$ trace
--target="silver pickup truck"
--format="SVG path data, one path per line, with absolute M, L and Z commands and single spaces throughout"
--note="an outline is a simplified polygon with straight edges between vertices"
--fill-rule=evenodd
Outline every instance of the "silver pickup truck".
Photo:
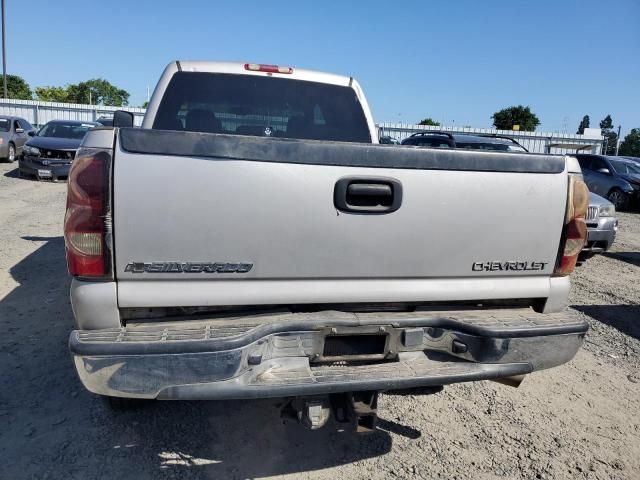
M 375 411 L 376 392 L 413 389 L 427 393 L 452 383 L 491 379 L 509 379 L 569 362 L 581 345 L 588 324 L 566 309 L 570 275 L 586 237 L 585 216 L 589 196 L 574 157 L 465 150 L 420 149 L 378 144 L 374 124 L 360 85 L 352 78 L 271 65 L 175 61 L 166 68 L 153 94 L 142 128 L 122 128 L 116 114 L 115 127 L 90 130 L 78 152 L 69 177 L 65 238 L 69 271 L 73 276 L 71 298 L 77 329 L 71 333 L 69 345 L 80 379 L 89 391 L 105 396 L 152 399 L 224 399 L 287 397 L 302 399 L 313 426 L 323 423 L 329 399 L 345 398 L 359 418 Z

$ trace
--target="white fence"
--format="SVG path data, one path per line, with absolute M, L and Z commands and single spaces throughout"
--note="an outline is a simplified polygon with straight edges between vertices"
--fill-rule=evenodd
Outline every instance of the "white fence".
M 395 123 L 377 123 L 379 134 L 402 140 L 415 133 L 423 131 L 446 131 L 452 133 L 464 133 L 495 134 L 504 135 L 515 139 L 531 152 L 536 153 L 575 153 L 579 151 L 586 153 L 600 153 L 604 140 L 602 136 L 576 135 L 542 132 L 505 131 L 491 129 L 447 127 L 434 127 Z M 29 100 L 0 99 L 0 115 L 10 115 L 23 117 L 35 126 L 41 126 L 49 121 L 58 119 L 88 121 L 94 121 L 101 116 L 112 116 L 114 111 L 121 109 L 134 113 L 134 124 L 140 126 L 146 109 L 129 107 L 115 107 L 35 101 Z
M 145 110 L 141 108 L 125 107 L 111 107 L 105 106 L 61 103 L 11 99 L 0 99 L 0 115 L 11 115 L 24 118 L 35 126 L 40 126 L 52 120 L 57 120 L 61 119 L 66 120 L 93 121 L 102 116 L 106 116 L 111 117 L 116 110 L 126 110 L 134 113 L 134 121 L 136 125 L 141 125 Z
M 439 127 L 394 123 L 379 123 L 377 127 L 380 136 L 389 136 L 398 140 L 402 140 L 416 133 L 428 131 L 445 131 L 451 133 L 491 134 L 502 135 L 515 139 L 531 153 L 552 153 L 556 154 L 575 153 L 601 153 L 604 138 L 600 135 L 596 136 L 542 132 L 532 132 L 499 130 L 464 127 Z

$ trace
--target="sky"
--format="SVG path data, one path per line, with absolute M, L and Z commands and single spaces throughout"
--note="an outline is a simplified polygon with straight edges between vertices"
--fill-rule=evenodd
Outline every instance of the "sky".
M 32 87 L 75 83 L 100 76 L 131 93 L 130 104 L 139 107 L 146 99 L 147 87 L 153 89 L 165 65 L 173 60 L 225 60 L 285 65 L 351 75 L 361 83 L 376 121 L 413 123 L 430 116 L 446 125 L 490 127 L 492 113 L 504 107 L 521 104 L 530 106 L 542 121 L 537 131 L 574 133 L 583 115 L 590 115 L 592 128 L 608 113 L 624 132 L 640 125 L 640 0 L 538 0 L 534 2 L 453 0 L 441 1 L 281 1 L 275 0 L 222 2 L 203 0 L 162 1 L 132 0 L 89 1 L 7 0 L 7 73 L 21 75 Z

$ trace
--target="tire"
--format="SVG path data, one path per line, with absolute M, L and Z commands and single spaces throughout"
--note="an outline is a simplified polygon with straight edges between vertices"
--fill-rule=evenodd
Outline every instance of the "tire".
M 8 146 L 7 160 L 10 164 L 11 163 L 15 162 L 16 158 L 16 151 L 15 146 L 13 143 L 9 143 Z
M 607 195 L 607 199 L 612 203 L 613 203 L 617 211 L 626 210 L 629 204 L 630 199 L 628 195 L 621 190 L 617 188 L 613 188 Z

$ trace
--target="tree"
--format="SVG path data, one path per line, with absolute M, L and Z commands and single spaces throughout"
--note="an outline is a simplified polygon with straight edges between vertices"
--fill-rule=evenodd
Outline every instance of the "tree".
M 576 133 L 581 135 L 584 134 L 585 129 L 590 127 L 590 119 L 589 115 L 585 115 L 579 125 L 578 129 Z
M 68 102 L 72 103 L 91 104 L 111 106 L 124 106 L 128 105 L 129 94 L 128 92 L 113 85 L 104 79 L 93 79 L 74 85 L 67 86 L 68 98 Z
M 493 124 L 497 129 L 504 130 L 512 130 L 514 125 L 519 125 L 520 130 L 529 131 L 535 131 L 536 127 L 540 124 L 539 118 L 532 112 L 528 106 L 526 107 L 519 105 L 505 108 L 493 114 L 491 118 L 493 119 Z
M 145 109 L 148 108 L 149 101 L 145 101 L 142 105 L 141 108 Z
M 29 85 L 24 79 L 17 75 L 7 75 L 7 92 L 8 98 L 14 99 L 31 100 L 32 98 L 32 92 Z
M 103 79 L 93 79 L 81 83 L 68 85 L 64 87 L 54 86 L 36 87 L 36 95 L 39 100 L 47 101 L 84 104 L 88 104 L 114 106 L 124 106 L 128 105 L 129 93 L 126 91 L 115 86 Z
M 605 155 L 615 155 L 616 151 L 616 148 L 618 137 L 616 133 L 612 131 L 610 131 L 604 134 L 605 138 Z
M 613 128 L 613 124 L 612 119 L 610 114 L 608 114 L 600 123 L 599 125 L 602 131 L 603 135 L 604 135 L 606 130 L 610 130 Z
M 66 87 L 44 86 L 46 87 L 36 87 L 35 92 L 36 98 L 41 101 L 58 102 L 70 103 L 69 100 L 69 95 Z
M 605 139 L 605 155 L 615 155 L 616 150 L 616 146 L 618 138 L 617 134 L 613 130 L 613 122 L 611 117 L 612 116 L 608 114 L 600 123 L 601 132 Z
M 623 141 L 621 142 L 619 150 L 619 154 L 625 156 L 640 157 L 640 128 L 633 128 L 625 137 Z
M 432 126 L 438 126 L 442 125 L 438 122 L 429 117 L 424 119 L 419 122 L 419 125 Z

